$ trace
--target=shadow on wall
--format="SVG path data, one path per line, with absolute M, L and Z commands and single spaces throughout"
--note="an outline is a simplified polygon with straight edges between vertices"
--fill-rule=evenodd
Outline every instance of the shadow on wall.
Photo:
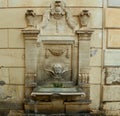
M 7 110 L 0 110 L 0 116 L 8 116 L 9 111 Z

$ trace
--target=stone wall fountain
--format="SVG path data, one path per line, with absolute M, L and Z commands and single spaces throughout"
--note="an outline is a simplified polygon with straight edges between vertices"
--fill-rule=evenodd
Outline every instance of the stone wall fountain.
M 79 26 L 73 18 L 71 14 L 69 9 L 67 9 L 65 3 L 61 0 L 54 0 L 51 4 L 49 9 L 44 13 L 42 17 L 43 19 L 41 23 L 36 23 L 36 19 L 40 19 L 40 16 L 35 14 L 33 10 L 27 10 L 25 15 L 28 27 L 22 30 L 23 36 L 25 40 L 25 61 L 26 65 L 25 84 L 25 99 L 24 106 L 26 115 L 31 113 L 36 114 L 46 113 L 48 114 L 55 113 L 79 113 L 90 112 L 89 104 L 91 103 L 89 96 L 89 71 L 90 51 L 89 53 L 90 47 L 90 41 L 93 31 L 87 28 L 87 25 L 90 14 L 87 10 L 83 10 L 83 12 L 79 15 L 81 27 L 79 30 Z

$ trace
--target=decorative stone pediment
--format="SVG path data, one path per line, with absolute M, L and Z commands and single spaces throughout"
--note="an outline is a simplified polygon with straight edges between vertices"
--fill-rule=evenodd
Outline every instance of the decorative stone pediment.
M 50 8 L 47 10 L 45 12 L 42 17 L 42 22 L 38 22 L 35 26 L 36 19 L 37 20 L 40 18 L 39 15 L 38 15 L 32 10 L 27 10 L 27 13 L 26 11 L 25 16 L 28 28 L 30 27 L 35 28 L 37 27 L 37 29 L 41 30 L 41 34 L 46 35 L 44 34 L 59 33 L 66 33 L 67 30 L 67 33 L 72 33 L 77 29 L 79 28 L 79 24 L 74 20 L 72 15 L 69 9 L 68 9 L 63 1 L 64 0 L 53 0 L 51 4 L 50 3 Z
M 68 27 L 72 29 L 73 30 L 77 30 L 75 29 L 79 26 L 78 25 L 73 18 L 71 14 L 69 9 L 67 9 L 65 3 L 61 0 L 54 0 L 51 4 L 49 9 L 45 12 L 43 16 L 43 20 L 41 24 L 39 25 L 40 31 L 41 29 L 47 31 L 47 29 L 51 29 L 50 28 L 54 30 L 54 32 L 59 33 L 61 32 L 65 32 Z

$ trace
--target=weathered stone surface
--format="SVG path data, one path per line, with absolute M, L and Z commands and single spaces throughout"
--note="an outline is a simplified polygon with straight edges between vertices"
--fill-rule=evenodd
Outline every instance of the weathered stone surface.
M 116 84 L 114 85 L 120 84 L 120 68 L 116 67 L 112 68 L 114 67 L 110 67 L 106 68 L 105 74 L 106 80 L 106 84 Z
M 14 102 L 18 102 L 19 103 L 23 101 L 24 95 L 24 86 L 22 86 L 16 85 L 18 86 L 14 85 L 3 85 L 5 86 L 0 86 L 0 94 L 1 92 L 0 97 L 0 101 L 4 101 L 9 102 L 10 101 L 16 103 Z
M 95 47 L 100 48 L 102 47 L 102 30 L 95 30 L 92 35 L 91 40 L 91 41 L 90 44 L 91 42 L 91 47 Z
M 108 0 L 108 6 L 111 7 L 120 7 L 120 0 Z
M 90 57 L 91 55 L 90 62 L 90 66 L 101 66 L 101 49 L 93 48 L 92 47 L 91 52 Z
M 35 0 L 28 1 L 30 0 L 16 0 L 18 1 L 12 0 L 8 0 L 8 6 L 11 7 L 18 7 L 33 6 L 49 6 L 51 2 L 51 0 L 44 0 L 46 1 L 39 0 L 33 1 Z M 68 7 L 69 6 L 95 6 L 102 7 L 102 1 L 100 0 L 90 0 L 92 1 L 84 0 L 81 1 L 77 0 L 72 1 L 70 0 L 64 0 Z
M 107 110 L 120 110 L 119 107 L 120 109 L 120 102 L 106 102 L 103 106 L 104 109 Z
M 60 113 L 64 112 L 64 104 L 62 103 L 64 103 L 62 99 L 56 99 L 52 100 L 52 108 L 56 110 L 53 110 L 54 114 L 55 113 L 59 112 Z M 56 104 L 59 104 L 57 107 Z
M 0 48 L 7 48 L 8 46 L 8 36 L 7 29 L 1 29 L 0 32 Z
M 103 106 L 104 111 L 105 110 L 106 115 L 111 116 L 119 116 L 120 112 L 120 102 L 106 102 Z
M 79 50 L 79 66 L 80 68 L 84 67 L 88 67 L 89 65 L 90 57 L 89 53 L 90 55 L 89 51 L 90 52 L 89 48 L 90 50 L 90 41 L 83 41 L 83 40 L 79 42 L 79 47 L 80 45 Z
M 68 104 L 70 103 L 66 103 L 66 107 L 65 110 L 66 108 L 66 113 L 73 114 L 71 113 L 75 114 L 73 113 L 78 113 L 82 111 L 89 111 L 90 110 L 88 104 L 84 104 L 80 105 L 82 104 L 76 102 L 76 103 L 71 104 L 73 103 Z
M 120 114 L 120 110 L 107 110 L 109 111 L 105 111 L 106 116 L 119 116 Z
M 25 109 L 29 111 L 29 110 L 34 112 L 34 110 L 37 114 L 37 112 L 44 113 L 48 113 L 52 112 L 53 114 L 54 108 L 53 110 L 52 103 L 50 102 L 42 102 L 38 104 L 36 104 L 36 106 L 33 104 L 25 104 Z M 34 107 L 34 105 L 36 107 L 36 111 Z M 47 110 L 46 111 L 46 109 L 47 109 Z M 39 114 L 38 113 L 38 115 L 39 115 Z
M 104 89 L 103 94 L 103 101 L 120 101 L 120 86 L 118 85 L 119 86 L 115 85 L 117 86 L 103 86 L 103 91 Z
M 104 57 L 105 58 L 104 61 L 104 65 L 107 66 L 120 66 L 120 59 L 119 61 L 120 57 L 120 50 L 105 50 Z
M 25 52 L 26 56 L 25 60 L 26 66 L 26 72 L 28 73 L 35 74 L 36 73 L 37 61 L 37 57 L 35 56 L 38 56 L 37 51 L 37 47 L 36 40 L 27 40 L 25 41 L 26 47 Z
M 114 8 L 115 9 L 111 8 L 107 8 L 106 10 L 105 17 L 105 23 L 106 21 L 105 26 L 108 28 L 113 28 L 111 27 L 116 28 L 120 28 L 120 17 L 119 12 L 120 14 L 120 9 Z
M 24 49 L 0 49 L 0 65 L 3 66 L 22 66 L 23 68 L 24 64 Z
M 10 112 L 10 110 L 13 110 L 14 109 L 14 110 L 20 110 L 23 109 L 23 103 L 20 103 L 19 101 L 17 102 L 16 101 L 12 101 L 12 102 L 11 101 L 0 101 L 0 113 L 2 116 L 10 116 L 6 114 L 6 115 L 2 115 L 1 112 L 6 112 L 8 110 L 8 113 Z M 12 116 L 14 116 L 12 115 Z M 10 115 L 11 116 L 11 115 Z M 16 116 L 16 115 L 15 116 Z
M 0 81 L 0 85 L 2 86 L 6 84 L 5 81 Z
M 0 7 L 7 7 L 7 0 L 0 0 Z
M 7 115 L 10 116 L 21 116 L 25 113 L 24 112 L 23 110 L 10 110 L 9 114 Z
M 10 77 L 10 84 L 24 84 L 24 68 L 11 68 L 9 69 Z
M 8 68 L 1 67 L 0 70 L 0 81 L 2 81 L 6 83 L 4 84 L 9 84 L 9 72 Z
M 9 29 L 9 48 L 24 48 L 24 41 L 23 37 L 21 33 L 21 29 Z
M 90 105 L 91 109 L 95 109 L 93 110 L 97 109 L 96 110 L 99 108 L 100 102 L 100 85 L 90 85 L 90 99 L 92 102 Z
M 109 29 L 108 32 L 108 39 L 107 44 L 108 48 L 120 48 L 120 38 L 119 40 L 120 36 L 120 30 L 114 29 Z
M 100 84 L 101 80 L 101 67 L 91 67 L 90 71 L 90 75 L 89 80 L 90 84 Z

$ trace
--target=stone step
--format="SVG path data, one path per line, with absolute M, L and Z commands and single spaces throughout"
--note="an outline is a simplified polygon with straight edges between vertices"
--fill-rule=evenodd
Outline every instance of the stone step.
M 22 116 L 91 116 L 90 113 L 76 113 L 74 114 L 25 114 Z

